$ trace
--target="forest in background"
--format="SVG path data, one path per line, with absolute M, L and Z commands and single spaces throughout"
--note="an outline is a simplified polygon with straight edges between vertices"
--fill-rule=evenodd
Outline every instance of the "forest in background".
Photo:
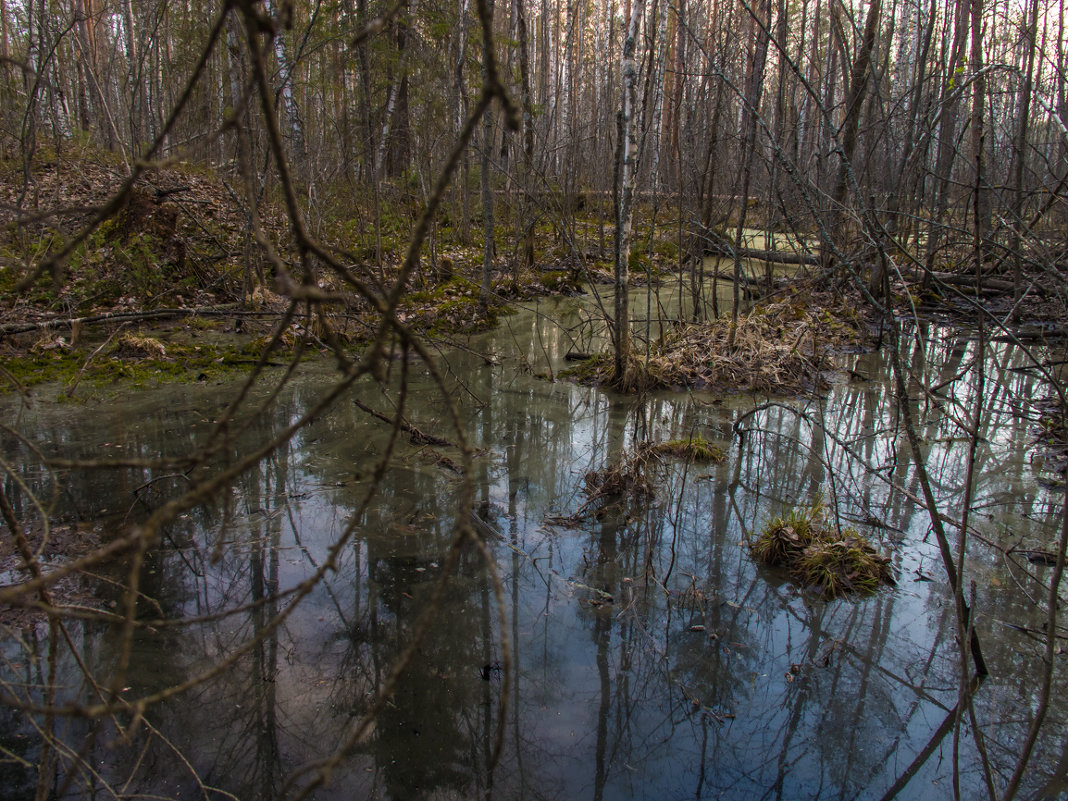
M 0 247 L 6 338 L 69 330 L 68 349 L 84 329 L 120 325 L 188 315 L 270 321 L 245 357 L 248 375 L 198 451 L 174 459 L 49 457 L 48 469 L 181 471 L 191 484 L 148 511 L 136 525 L 57 572 L 46 572 L 34 537 L 48 537 L 47 505 L 7 462 L 3 517 L 28 581 L 0 589 L 0 602 L 44 611 L 53 643 L 86 616 L 50 594 L 63 575 L 125 557 L 122 606 L 106 617 L 126 644 L 138 629 L 139 568 L 173 522 L 267 458 L 365 377 L 384 385 L 394 348 L 434 360 L 413 326 L 413 289 L 427 307 L 454 304 L 453 329 L 492 318 L 493 306 L 526 291 L 574 291 L 588 283 L 611 282 L 613 304 L 601 309 L 612 334 L 612 363 L 603 377 L 621 389 L 645 388 L 653 353 L 632 343 L 627 291 L 637 280 L 676 279 L 689 290 L 686 321 L 731 320 L 720 356 L 737 351 L 743 287 L 761 283 L 774 288 L 773 264 L 800 263 L 818 290 L 872 314 L 890 349 L 903 433 L 920 480 L 914 501 L 926 507 L 953 598 L 962 673 L 957 733 L 986 669 L 968 595 L 970 468 L 961 487 L 963 519 L 947 520 L 929 477 L 912 401 L 945 388 L 922 382 L 900 355 L 904 315 L 941 313 L 976 332 L 977 352 L 950 381 L 968 389 L 946 405 L 958 416 L 972 465 L 993 399 L 983 357 L 993 336 L 1041 346 L 1065 332 L 1068 152 L 1064 1 L 846 2 L 842 0 L 585 3 L 332 3 L 0 2 L 0 144 L 5 228 Z M 307 347 L 332 353 L 337 381 L 295 420 L 250 452 L 218 460 L 229 430 L 260 403 L 249 394 L 274 360 L 296 366 Z M 177 683 L 131 705 L 120 693 L 131 655 L 127 647 L 105 674 L 85 673 L 94 701 L 75 710 L 9 684 L 4 703 L 44 717 L 133 718 L 189 687 Z M 465 478 L 457 502 L 455 538 L 435 597 L 439 599 L 464 550 L 493 563 L 472 521 L 473 459 L 446 383 L 434 373 L 453 419 L 454 467 Z M 1045 672 L 1035 678 L 1035 712 L 1012 770 L 985 778 L 992 799 L 1016 796 L 1043 728 L 1054 683 L 1057 637 L 1046 635 Z M 371 706 L 336 753 L 337 760 L 366 737 L 432 624 L 433 597 Z M 1050 388 L 1044 427 L 1052 443 L 1064 440 L 1064 383 L 1049 356 L 1036 351 L 1030 367 Z M 38 797 L 78 779 L 79 759 L 46 739 L 39 761 Z M 1036 596 L 1054 633 L 1068 541 L 1067 521 Z M 731 309 L 722 308 L 704 273 L 708 253 L 724 257 L 734 281 Z M 404 417 L 404 387 L 374 411 L 396 433 L 426 436 Z M 46 689 L 56 687 L 56 649 L 38 658 Z M 301 778 L 301 797 L 327 780 L 329 763 Z M 152 341 L 125 339 L 118 354 L 151 355 Z M 256 644 L 237 643 L 219 670 Z M 76 353 L 82 373 L 100 350 Z M 21 377 L 5 367 L 4 380 L 22 392 Z M 540 276 L 535 287 L 519 287 L 524 272 Z M 14 442 L 34 438 L 4 424 Z
M 461 243 L 491 242 L 484 255 L 534 264 L 534 229 L 551 225 L 574 258 L 590 252 L 574 235 L 574 216 L 588 207 L 621 228 L 633 197 L 648 205 L 679 248 L 679 263 L 710 250 L 731 252 L 745 227 L 803 234 L 822 261 L 866 282 L 880 296 L 884 276 L 973 271 L 977 238 L 985 277 L 1010 281 L 1016 301 L 1058 277 L 1066 152 L 1065 3 L 1048 0 L 898 0 L 852 3 L 830 0 L 730 2 L 510 2 L 493 8 L 492 28 L 484 30 L 469 0 L 453 3 L 285 3 L 248 6 L 263 34 L 263 67 L 277 106 L 277 126 L 294 181 L 293 196 L 313 234 L 337 234 L 336 221 L 349 220 L 345 245 L 369 263 L 398 255 L 407 238 L 396 217 L 411 221 L 433 193 L 434 181 L 482 94 L 489 62 L 510 102 L 499 111 L 488 107 L 463 151 L 436 233 Z M 14 208 L 34 210 L 34 161 L 41 152 L 75 155 L 83 148 L 106 151 L 126 173 L 169 159 L 210 169 L 236 186 L 242 174 L 253 184 L 239 197 L 281 199 L 261 105 L 252 97 L 249 40 L 236 17 L 219 4 L 79 1 L 2 3 L 2 155 L 24 163 L 24 186 Z

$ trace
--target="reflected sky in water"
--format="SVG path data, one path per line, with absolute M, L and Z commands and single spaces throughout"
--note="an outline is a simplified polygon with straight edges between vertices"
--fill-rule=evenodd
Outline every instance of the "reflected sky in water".
M 503 611 L 476 551 L 464 551 L 431 632 L 368 739 L 330 765 L 330 781 L 311 795 L 323 799 L 713 799 L 880 798 L 913 763 L 957 703 L 959 666 L 953 611 L 926 513 L 908 497 L 921 495 L 888 387 L 886 354 L 846 357 L 830 391 L 814 401 L 693 393 L 658 394 L 644 403 L 533 375 L 565 368 L 564 353 L 596 344 L 588 298 L 540 301 L 464 344 L 495 357 L 492 366 L 470 352 L 441 348 L 442 368 L 475 447 L 476 510 L 496 533 L 486 540 L 503 582 Z M 143 617 L 173 622 L 137 634 L 127 698 L 133 700 L 203 673 L 249 643 L 226 671 L 152 708 L 126 743 L 105 723 L 87 758 L 99 773 L 76 777 L 71 798 L 111 780 L 129 792 L 176 798 L 271 798 L 294 794 L 360 721 L 415 628 L 451 545 L 459 480 L 437 449 L 401 441 L 374 497 L 366 498 L 390 431 L 345 399 L 211 503 L 182 517 L 152 553 L 143 571 Z M 1031 442 L 1030 403 L 1043 393 L 1017 352 L 996 344 L 988 357 L 988 414 L 980 446 L 972 524 L 989 542 L 1039 551 L 1051 547 L 1063 508 Z M 1030 721 L 1041 645 L 1025 631 L 1042 627 L 1040 579 L 1050 570 L 972 539 L 967 569 L 991 678 L 979 692 L 974 706 L 995 770 L 1011 772 L 1017 742 Z M 21 410 L 20 425 L 46 454 L 151 456 L 187 453 L 206 436 L 233 386 L 160 387 L 127 397 Z M 830 507 L 892 554 L 899 584 L 863 601 L 821 602 L 749 560 L 744 538 L 771 516 L 822 492 Z M 975 341 L 935 328 L 908 342 L 905 357 L 939 391 L 916 403 L 935 486 L 950 518 L 959 517 L 968 446 L 945 400 L 975 393 L 973 375 L 953 381 L 974 356 Z M 126 526 L 187 487 L 185 477 L 128 470 L 49 476 L 26 447 L 8 441 L 2 450 L 29 486 L 53 500 L 56 520 L 104 520 L 103 528 Z M 729 450 L 718 465 L 668 464 L 654 504 L 617 508 L 572 527 L 559 522 L 584 504 L 583 477 L 640 441 L 684 438 L 697 433 Z M 327 367 L 313 364 L 232 442 L 221 461 L 234 460 L 301 415 L 330 382 Z M 1051 717 L 1026 788 L 1033 797 L 1057 797 L 1065 778 L 1063 664 L 1057 664 Z M 407 417 L 424 432 L 452 438 L 447 415 L 420 361 L 411 361 Z M 898 797 L 942 798 L 952 791 L 953 735 L 940 742 Z M 78 656 L 102 677 L 116 658 L 116 633 L 95 621 L 76 626 Z M 6 679 L 27 682 L 33 674 L 22 647 L 44 653 L 47 628 L 4 643 Z M 983 778 L 969 724 L 958 742 L 963 795 L 983 793 Z M 0 712 L 0 744 L 33 759 L 33 733 L 9 708 Z M 333 559 L 335 567 L 276 629 L 270 622 L 291 603 L 287 594 Z M 17 765 L 0 768 L 0 798 L 21 798 L 31 777 Z M 65 699 L 89 702 L 94 697 L 67 654 Z M 516 660 L 510 692 L 503 696 L 500 612 Z M 490 767 L 498 708 L 509 711 L 502 759 Z M 380 409 L 390 408 L 377 389 L 360 383 L 352 395 Z M 80 745 L 89 723 L 59 723 L 64 740 Z

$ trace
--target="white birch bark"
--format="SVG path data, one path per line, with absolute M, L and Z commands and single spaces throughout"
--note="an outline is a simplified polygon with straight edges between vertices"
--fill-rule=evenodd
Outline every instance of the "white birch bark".
M 279 90 L 280 104 L 288 131 L 288 137 L 291 144 L 291 156 L 294 161 L 294 173 L 300 175 L 304 172 L 307 156 L 303 126 L 293 92 L 293 75 L 295 66 L 289 54 L 284 31 L 278 30 L 272 40 L 279 71 Z M 274 16 L 277 10 L 275 0 L 265 0 L 265 6 L 269 15 Z
M 634 185 L 637 168 L 637 136 L 633 118 L 637 100 L 638 66 L 636 58 L 637 40 L 644 9 L 644 0 L 632 0 L 622 55 L 623 87 L 620 108 L 617 118 L 617 148 L 616 153 L 614 267 L 614 380 L 619 384 L 625 383 L 630 359 L 630 338 L 628 300 L 629 276 L 629 261 Z

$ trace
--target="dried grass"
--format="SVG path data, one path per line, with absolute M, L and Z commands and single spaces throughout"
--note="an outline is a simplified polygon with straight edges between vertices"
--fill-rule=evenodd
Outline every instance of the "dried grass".
M 757 306 L 739 318 L 731 346 L 731 318 L 722 317 L 712 323 L 684 325 L 672 331 L 653 347 L 649 355 L 632 353 L 622 377 L 615 376 L 613 359 L 608 355 L 599 355 L 561 374 L 583 383 L 610 385 L 619 392 L 632 393 L 662 389 L 723 387 L 779 394 L 797 394 L 823 384 L 821 373 L 833 367 L 828 354 L 834 349 L 858 344 L 860 326 L 854 309 L 842 303 L 822 305 L 810 295 L 796 295 L 788 299 Z
M 584 510 L 594 506 L 603 506 L 611 502 L 626 501 L 646 502 L 654 499 L 656 492 L 656 482 L 655 473 L 659 463 L 655 450 L 647 445 L 640 445 L 633 450 L 624 451 L 618 462 L 609 467 L 587 472 L 584 477 L 584 489 L 587 499 Z
M 115 356 L 132 359 L 166 359 L 166 348 L 161 341 L 152 337 L 144 336 L 127 332 L 122 334 L 117 340 L 114 352 Z
M 807 588 L 826 598 L 833 598 L 848 594 L 873 594 L 882 584 L 894 584 L 888 556 L 878 553 L 874 547 L 854 531 L 847 530 L 842 538 L 834 541 L 817 540 L 807 547 L 792 567 L 793 574 Z
M 685 459 L 690 462 L 710 462 L 721 461 L 726 456 L 721 449 L 709 443 L 698 435 L 687 440 L 677 440 L 663 443 L 643 442 L 623 452 L 611 465 L 585 474 L 583 491 L 587 499 L 580 509 L 571 517 L 562 519 L 573 525 L 592 512 L 600 512 L 610 505 L 625 503 L 648 503 L 654 500 L 665 468 L 663 457 L 667 455 Z
M 894 585 L 889 557 L 881 553 L 854 529 L 840 530 L 825 518 L 821 498 L 809 506 L 796 508 L 783 517 L 772 520 L 749 546 L 754 559 L 769 566 L 786 568 L 797 582 L 807 590 L 827 599 L 850 594 L 872 594 L 883 584 Z
M 698 434 L 686 440 L 673 440 L 657 444 L 654 448 L 657 453 L 667 455 L 686 460 L 691 463 L 715 463 L 722 462 L 726 457 L 725 451 L 721 448 L 710 443 Z
M 727 317 L 705 325 L 689 325 L 676 330 L 665 339 L 650 360 L 649 369 L 663 386 L 729 386 L 733 388 L 791 394 L 819 384 L 821 372 L 831 367 L 827 352 L 832 347 L 841 345 L 857 334 L 853 319 L 845 309 L 828 311 L 795 298 L 757 307 L 739 318 L 732 349 L 730 344 L 731 322 Z

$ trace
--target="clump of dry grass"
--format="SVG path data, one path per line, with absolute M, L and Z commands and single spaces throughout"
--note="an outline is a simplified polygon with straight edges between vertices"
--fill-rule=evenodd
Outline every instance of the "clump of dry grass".
M 847 329 L 855 336 L 856 330 L 843 321 L 845 310 L 832 311 L 791 299 L 756 307 L 748 313 L 739 316 L 731 348 L 731 320 L 725 317 L 705 325 L 690 325 L 677 329 L 665 338 L 650 361 L 650 368 L 665 386 L 702 386 L 725 385 L 733 388 L 782 393 L 795 393 L 820 382 L 820 373 L 830 367 L 828 352 L 832 346 L 844 344 Z
M 595 505 L 602 506 L 610 502 L 627 500 L 643 502 L 655 498 L 656 488 L 655 470 L 658 465 L 655 451 L 646 445 L 640 445 L 634 449 L 623 453 L 618 461 L 611 466 L 587 472 L 584 477 L 584 491 L 587 497 L 583 510 Z
M 794 579 L 805 588 L 825 598 L 833 598 L 849 594 L 872 594 L 883 584 L 894 585 L 889 557 L 881 553 L 854 529 L 840 530 L 826 519 L 821 500 L 817 499 L 810 506 L 795 508 L 783 517 L 772 520 L 750 544 L 750 552 L 757 561 L 770 566 L 786 568 Z
M 115 346 L 114 355 L 125 358 L 140 359 L 165 359 L 167 354 L 166 348 L 162 342 L 155 338 L 126 332 L 119 337 Z
M 671 440 L 655 445 L 654 450 L 658 453 L 680 458 L 692 463 L 717 463 L 723 461 L 726 457 L 725 451 L 721 448 L 710 443 L 698 434 L 688 439 Z
M 622 392 L 685 387 L 706 388 L 716 386 L 781 394 L 796 394 L 821 384 L 821 373 L 832 366 L 829 355 L 832 349 L 855 344 L 859 338 L 859 325 L 854 310 L 842 304 L 834 307 L 820 306 L 809 297 L 796 297 L 760 305 L 740 316 L 732 338 L 730 317 L 722 317 L 710 323 L 690 324 L 676 328 L 652 348 L 649 355 L 632 353 L 622 380 L 614 375 L 613 360 L 607 356 L 598 356 L 562 374 L 584 383 L 608 384 Z
M 570 526 L 577 525 L 590 514 L 600 514 L 611 505 L 631 503 L 640 504 L 654 501 L 666 468 L 663 457 L 669 455 L 695 462 L 721 461 L 725 456 L 724 451 L 698 436 L 689 439 L 661 443 L 641 442 L 623 452 L 607 466 L 586 472 L 583 478 L 583 489 L 586 499 L 578 511 L 568 517 L 554 518 L 557 523 Z
M 830 542 L 818 540 L 804 549 L 799 560 L 792 566 L 792 572 L 804 586 L 827 598 L 832 598 L 851 593 L 862 594 L 873 594 L 882 584 L 894 584 L 888 556 L 881 554 L 866 540 L 853 530 L 846 530 L 841 538 Z
M 802 507 L 791 510 L 786 516 L 775 519 L 765 526 L 762 532 L 749 546 L 754 559 L 770 566 L 789 566 L 798 560 L 803 552 L 814 540 L 813 530 L 822 513 L 821 501 L 817 500 L 811 507 Z

